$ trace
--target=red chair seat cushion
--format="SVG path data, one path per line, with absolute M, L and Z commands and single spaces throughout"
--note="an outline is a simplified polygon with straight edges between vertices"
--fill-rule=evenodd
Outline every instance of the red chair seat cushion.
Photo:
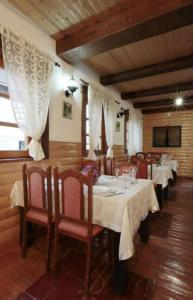
M 42 223 L 46 225 L 48 224 L 48 215 L 38 211 L 34 210 L 29 210 L 26 214 L 27 219 L 29 220 L 33 220 L 33 221 Z
M 69 221 L 65 220 L 61 220 L 59 223 L 58 228 L 60 231 L 68 232 L 68 233 L 76 236 L 80 236 L 82 238 L 87 238 L 88 229 L 87 225 L 80 224 L 76 223 L 73 223 Z M 93 225 L 92 230 L 92 235 L 93 237 L 102 231 L 104 228 L 101 227 L 97 225 Z

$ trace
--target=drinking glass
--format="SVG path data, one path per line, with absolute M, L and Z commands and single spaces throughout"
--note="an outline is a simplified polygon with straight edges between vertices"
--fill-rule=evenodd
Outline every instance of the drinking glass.
M 115 168 L 115 175 L 118 180 L 119 172 L 119 168 Z

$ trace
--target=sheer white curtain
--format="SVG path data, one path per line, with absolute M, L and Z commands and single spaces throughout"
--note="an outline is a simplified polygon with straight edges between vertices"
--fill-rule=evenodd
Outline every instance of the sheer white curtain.
M 45 128 L 47 118 L 50 95 L 49 86 L 49 80 L 51 75 L 53 62 L 50 57 L 44 53 L 43 53 L 24 39 L 16 35 L 8 29 L 1 27 L 1 33 L 4 64 L 8 79 L 9 93 L 15 117 L 17 124 L 26 135 L 32 138 L 28 145 L 29 153 L 35 160 L 42 160 L 45 156 L 40 143 L 40 140 Z
M 105 124 L 106 140 L 108 148 L 107 155 L 105 156 L 109 157 L 113 157 L 113 153 L 114 137 L 114 131 L 116 119 L 116 109 L 115 101 L 112 97 L 108 96 L 105 96 L 103 99 L 104 116 L 105 120 Z
M 96 160 L 96 156 L 94 150 L 96 150 L 98 147 L 100 143 L 101 130 L 102 114 L 102 102 L 103 102 L 100 91 L 95 87 L 93 85 L 89 84 L 88 91 L 88 100 L 89 120 L 89 138 L 90 145 L 88 157 L 89 159 Z
M 128 154 L 131 155 L 135 154 L 136 152 L 140 152 L 142 151 L 143 143 L 143 122 L 142 115 L 140 112 L 131 109 L 129 114 L 128 131 Z

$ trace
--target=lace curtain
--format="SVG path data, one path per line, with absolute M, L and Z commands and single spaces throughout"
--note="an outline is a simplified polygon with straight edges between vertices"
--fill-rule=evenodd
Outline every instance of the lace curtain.
M 105 127 L 106 137 L 106 141 L 108 146 L 107 157 L 113 157 L 114 132 L 114 129 L 116 117 L 116 108 L 114 99 L 110 96 L 104 93 L 99 89 L 90 84 L 88 90 L 88 96 L 89 118 L 89 127 L 90 145 L 89 156 L 88 154 L 89 159 L 96 159 L 96 156 L 94 150 L 98 149 L 100 142 L 101 131 L 102 113 L 102 106 L 104 110 Z
M 136 152 L 140 152 L 142 151 L 143 143 L 143 121 L 141 113 L 137 112 L 133 110 L 130 110 L 128 126 L 128 141 L 129 139 L 128 148 L 128 154 L 131 155 L 135 154 Z
M 96 150 L 98 147 L 100 143 L 101 130 L 102 112 L 102 99 L 100 93 L 99 93 L 97 88 L 96 88 L 90 84 L 89 83 L 88 92 L 88 100 L 89 120 L 89 130 L 90 146 L 88 156 L 88 158 L 92 160 L 96 160 L 96 156 L 94 150 Z
M 116 119 L 116 108 L 114 98 L 113 100 L 110 96 L 106 96 L 103 100 L 104 116 L 105 120 L 105 124 L 106 140 L 108 147 L 107 155 L 105 156 L 113 158 L 114 154 L 113 156 L 114 135 L 114 130 Z
M 45 128 L 48 112 L 49 101 L 50 97 L 49 82 L 52 70 L 52 62 L 50 57 L 43 53 L 21 37 L 17 36 L 12 32 L 6 28 L 2 28 L 1 32 L 3 55 L 4 63 L 8 79 L 9 93 L 15 117 L 17 124 L 24 133 L 27 136 L 32 138 L 29 144 L 28 143 L 29 155 L 36 160 L 42 160 L 45 156 L 40 141 L 40 140 Z

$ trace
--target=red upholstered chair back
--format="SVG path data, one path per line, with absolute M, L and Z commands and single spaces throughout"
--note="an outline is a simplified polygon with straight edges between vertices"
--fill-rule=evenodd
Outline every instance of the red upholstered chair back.
M 101 160 L 95 160 L 97 161 L 91 160 L 83 160 L 82 163 L 82 169 L 87 166 L 91 166 L 97 169 L 99 176 L 101 175 Z
M 59 173 L 58 168 L 54 168 L 54 182 L 55 204 L 55 213 L 56 223 L 63 219 L 70 220 L 70 222 L 81 224 L 87 224 L 88 226 L 92 224 L 92 205 L 93 177 L 91 173 L 89 176 L 82 175 L 79 171 L 75 170 L 67 170 Z M 84 199 L 84 187 L 88 189 L 88 201 L 87 220 L 85 220 Z
M 114 158 L 104 157 L 104 175 L 116 176 L 115 175 L 115 160 Z
M 25 164 L 23 167 L 23 177 L 24 199 L 24 206 L 25 210 L 35 209 L 36 210 L 41 210 L 49 212 L 51 214 L 52 205 L 51 200 L 52 196 L 51 189 L 51 167 L 48 167 L 45 171 L 43 168 L 35 166 L 30 167 L 26 168 L 28 167 Z
M 146 159 L 146 153 L 144 152 L 138 152 L 135 154 L 138 159 L 142 159 L 142 160 Z
M 137 164 L 138 160 L 138 159 L 136 155 L 131 155 L 130 158 L 130 163 L 133 164 Z
M 138 169 L 137 178 L 144 179 L 152 179 L 152 163 L 146 160 L 140 160 L 138 163 Z
M 148 163 L 146 161 L 142 161 L 142 160 L 138 162 L 138 171 L 137 178 L 144 179 L 148 179 Z
M 133 170 L 135 174 L 136 173 L 137 175 L 137 171 L 138 167 L 134 164 L 133 164 L 126 162 L 122 162 L 124 163 L 120 163 L 118 166 L 119 170 L 119 175 L 121 175 L 125 173 L 129 173 L 128 174 Z

